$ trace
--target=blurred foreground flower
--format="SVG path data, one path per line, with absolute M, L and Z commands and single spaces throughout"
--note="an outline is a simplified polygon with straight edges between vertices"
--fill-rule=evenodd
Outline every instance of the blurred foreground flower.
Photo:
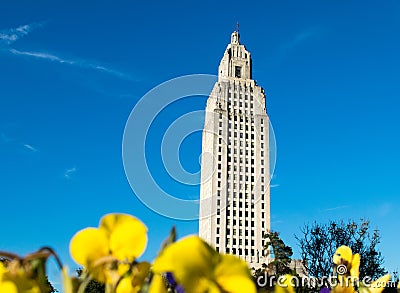
M 187 293 L 223 292 L 232 293 L 240 293 L 244 292 L 249 293 L 256 292 L 256 288 L 251 276 L 247 263 L 233 255 L 228 255 L 220 254 L 200 238 L 196 236 L 190 236 L 181 240 L 166 247 L 155 261 L 153 267 L 154 274 L 172 273 L 177 283 L 181 285 Z
M 3 263 L 0 263 L 0 292 L 9 293 L 40 293 L 41 291 L 39 287 L 35 281 L 28 278 L 23 271 L 18 270 L 18 271 L 14 273 L 5 267 Z
M 77 263 L 82 265 L 87 269 L 91 276 L 101 282 L 108 283 L 116 283 L 122 275 L 129 271 L 133 262 L 144 252 L 147 244 L 147 228 L 141 221 L 132 216 L 125 214 L 109 214 L 104 216 L 101 220 L 98 228 L 87 228 L 77 232 L 71 240 L 70 245 L 70 253 L 72 257 Z
M 45 293 L 54 292 L 54 289 L 49 282 L 46 275 L 46 263 L 49 257 L 53 256 L 60 269 L 62 268 L 62 264 L 59 258 L 51 248 L 47 247 L 43 247 L 37 251 L 22 257 L 12 253 L 0 251 L 0 293 Z
M 390 273 L 382 277 L 370 284 L 359 283 L 359 278 L 360 254 L 353 254 L 351 248 L 347 246 L 340 246 L 336 251 L 333 257 L 333 261 L 335 270 L 338 275 L 338 284 L 334 286 L 331 292 L 334 293 L 353 293 L 357 292 L 355 288 L 359 287 L 358 292 L 366 293 L 379 293 L 383 291 L 388 283 L 390 279 Z
M 360 255 L 357 253 L 353 255 L 352 250 L 350 247 L 343 245 L 338 248 L 337 249 L 333 257 L 333 261 L 336 272 L 342 276 L 349 276 L 357 278 L 359 277 Z M 340 272 L 338 268 L 342 265 L 346 269 L 342 272 Z

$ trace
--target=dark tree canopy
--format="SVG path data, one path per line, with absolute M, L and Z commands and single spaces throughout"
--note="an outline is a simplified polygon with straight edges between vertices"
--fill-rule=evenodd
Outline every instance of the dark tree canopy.
M 255 277 L 263 275 L 267 269 L 269 275 L 281 276 L 282 275 L 292 273 L 290 266 L 291 260 L 293 253 L 292 248 L 286 245 L 283 240 L 279 237 L 279 233 L 271 231 L 264 234 L 263 238 L 266 240 L 263 248 L 266 253 L 272 261 L 270 263 L 262 265 L 262 269 L 255 270 L 254 274 Z
M 279 236 L 279 232 L 271 232 L 264 233 L 264 239 L 266 239 L 266 242 L 264 246 L 264 250 L 271 256 L 273 260 L 268 264 L 268 268 L 277 276 L 279 276 L 291 273 L 292 271 L 289 266 L 291 262 L 291 258 L 293 254 L 292 248 L 286 245 L 283 240 Z
M 307 224 L 301 229 L 301 235 L 296 237 L 299 244 L 302 257 L 309 275 L 314 277 L 321 278 L 324 276 L 329 276 L 332 272 L 332 257 L 337 248 L 342 245 L 348 245 L 353 251 L 353 253 L 359 253 L 361 257 L 360 270 L 360 278 L 368 276 L 374 279 L 378 278 L 386 273 L 383 267 L 383 257 L 377 247 L 381 239 L 378 230 L 371 230 L 369 220 L 362 220 L 358 223 L 354 221 L 342 222 L 331 221 L 327 224 L 320 224 L 315 222 L 311 225 Z

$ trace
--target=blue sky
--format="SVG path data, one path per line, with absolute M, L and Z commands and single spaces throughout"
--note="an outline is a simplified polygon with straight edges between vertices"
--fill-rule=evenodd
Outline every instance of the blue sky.
M 24 254 L 45 245 L 53 246 L 68 265 L 75 267 L 68 255 L 68 241 L 75 232 L 87 226 L 96 226 L 100 217 L 108 212 L 126 212 L 137 216 L 148 225 L 150 241 L 144 258 L 152 259 L 172 225 L 176 225 L 180 236 L 197 233 L 197 221 L 178 221 L 159 216 L 142 205 L 131 190 L 124 172 L 121 152 L 124 127 L 132 109 L 145 93 L 160 83 L 182 75 L 203 73 L 216 74 L 218 65 L 237 20 L 240 24 L 241 39 L 253 56 L 253 77 L 266 89 L 268 110 L 276 135 L 278 153 L 271 193 L 272 229 L 280 231 L 285 241 L 299 251 L 293 234 L 299 233 L 299 227 L 314 220 L 325 222 L 331 219 L 370 218 L 373 228 L 381 229 L 382 241 L 380 246 L 389 270 L 400 269 L 398 217 L 400 189 L 398 182 L 400 159 L 399 119 L 400 99 L 400 2 L 395 0 L 375 1 L 261 1 L 257 2 L 223 1 L 182 2 L 80 1 L 10 1 L 2 3 L 0 22 L 0 193 L 2 201 L 0 249 Z M 156 143 L 171 121 L 187 112 L 205 109 L 205 97 L 192 97 L 169 106 L 167 116 L 160 116 L 152 134 Z M 149 165 L 160 184 L 177 195 L 198 193 L 198 188 L 173 183 L 160 166 L 160 147 L 153 143 L 147 151 L 150 155 Z M 189 172 L 199 171 L 198 159 L 201 149 L 201 135 L 197 132 L 187 138 L 179 150 L 182 164 Z

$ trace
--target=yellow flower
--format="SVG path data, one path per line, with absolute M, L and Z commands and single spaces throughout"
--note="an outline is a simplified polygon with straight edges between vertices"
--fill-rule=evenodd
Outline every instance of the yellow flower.
M 7 281 L 3 282 L 0 282 L 0 292 L 9 293 L 18 293 L 18 290 L 16 286 L 13 282 Z
M 82 265 L 87 268 L 92 276 L 102 282 L 115 282 L 115 277 L 110 281 L 110 271 L 104 270 L 104 265 L 113 261 L 128 262 L 132 262 L 144 252 L 147 244 L 147 228 L 141 221 L 132 216 L 125 214 L 109 214 L 104 216 L 101 220 L 98 228 L 86 228 L 76 233 L 71 240 L 70 245 L 70 253 L 72 257 L 77 263 Z
M 3 263 L 0 263 L 0 292 L 3 293 L 40 293 L 41 291 L 38 285 L 35 281 L 30 279 L 25 275 L 23 271 L 19 271 L 14 274 L 9 271 L 4 265 Z
M 347 246 L 343 245 L 338 248 L 335 253 L 333 257 L 333 262 L 336 266 L 337 270 L 339 270 L 338 266 L 342 265 L 346 266 L 346 269 L 342 272 L 338 271 L 339 274 L 344 275 L 349 275 L 352 277 L 358 278 L 359 276 L 360 256 L 358 253 L 353 255 L 351 248 Z
M 234 293 L 240 293 L 244 292 L 248 293 L 257 292 L 251 277 L 247 263 L 232 255 L 225 255 L 217 253 L 216 251 L 200 238 L 196 236 L 189 236 L 166 247 L 155 261 L 153 266 L 153 270 L 156 274 L 160 274 L 168 272 L 172 273 L 178 284 L 182 285 L 186 292 L 195 293 L 202 293 L 206 292 L 213 293 L 223 292 Z
M 338 248 L 333 256 L 333 261 L 336 272 L 338 277 L 336 286 L 334 286 L 331 292 L 334 293 L 351 293 L 355 292 L 354 286 L 358 281 L 359 276 L 360 254 L 353 254 L 351 248 L 347 246 L 343 245 Z
M 18 293 L 16 285 L 12 282 L 5 279 L 4 276 L 7 272 L 6 268 L 4 267 L 3 263 L 0 262 L 0 292 L 11 293 Z
M 167 290 L 165 285 L 165 281 L 161 275 L 157 274 L 153 276 L 149 289 L 148 293 L 167 293 Z
M 131 272 L 122 278 L 118 284 L 117 288 L 116 289 L 116 293 L 139 293 L 141 290 L 142 285 L 144 282 L 149 273 L 150 265 L 149 263 L 145 262 L 141 262 L 134 266 Z
M 352 254 L 352 249 L 346 246 L 340 246 L 336 251 L 333 257 L 333 261 L 336 267 L 338 275 L 338 284 L 332 289 L 331 293 L 355 293 L 354 285 L 357 281 L 359 277 L 360 255 L 358 254 Z M 367 293 L 381 293 L 390 279 L 390 274 L 388 274 L 378 279 L 369 285 L 361 284 L 358 292 Z M 341 274 L 339 267 L 341 265 L 346 265 L 345 270 Z

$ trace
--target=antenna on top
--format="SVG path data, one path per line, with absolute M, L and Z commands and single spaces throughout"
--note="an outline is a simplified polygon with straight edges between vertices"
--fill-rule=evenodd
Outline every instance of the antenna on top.
M 239 33 L 239 24 L 240 23 L 236 22 L 236 27 L 235 31 Z

